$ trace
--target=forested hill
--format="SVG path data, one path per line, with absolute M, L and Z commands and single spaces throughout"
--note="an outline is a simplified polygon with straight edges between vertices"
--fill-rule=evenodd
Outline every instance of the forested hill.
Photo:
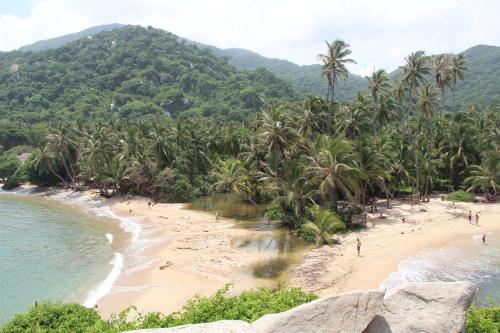
M 180 116 L 221 114 L 230 119 L 242 119 L 250 113 L 259 111 L 265 103 L 281 99 L 294 99 L 297 93 L 289 84 L 263 69 L 252 71 L 240 71 L 209 51 L 179 41 L 179 37 L 159 29 L 126 26 L 120 29 L 102 32 L 90 38 L 85 37 L 58 48 L 35 52 L 12 51 L 0 54 L 0 117 L 6 119 L 31 123 L 81 118 L 86 119 L 109 115 L 115 112 L 122 117 L 135 117 L 150 114 L 164 114 L 176 117 Z
M 45 40 L 42 40 L 29 45 L 24 46 L 19 48 L 20 51 L 40 51 L 52 48 L 60 47 L 66 44 L 77 40 L 83 37 L 88 37 L 104 31 L 108 31 L 120 28 L 124 26 L 123 24 L 115 23 L 111 24 L 96 26 L 78 32 L 65 35 Z
M 463 104 L 477 103 L 483 105 L 491 104 L 496 105 L 500 104 L 500 47 L 496 46 L 482 45 L 478 45 L 468 49 L 463 52 L 468 62 L 469 70 L 464 81 L 459 83 L 456 90 L 455 97 L 458 103 Z
M 326 90 L 326 80 L 320 76 L 321 64 L 302 65 L 302 66 L 286 60 L 271 58 L 267 58 L 255 52 L 246 49 L 236 48 L 221 49 L 216 47 L 191 41 L 187 41 L 200 47 L 209 49 L 218 56 L 227 58 L 230 64 L 240 69 L 250 69 L 265 68 L 280 78 L 284 79 L 291 83 L 299 92 L 323 96 Z M 358 91 L 367 88 L 366 79 L 358 75 L 352 74 L 348 79 L 340 78 L 336 90 L 336 98 L 342 101 L 346 101 L 352 98 Z

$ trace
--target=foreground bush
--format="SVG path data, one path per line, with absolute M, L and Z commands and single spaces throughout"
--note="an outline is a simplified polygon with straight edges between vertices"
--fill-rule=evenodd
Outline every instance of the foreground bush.
M 316 295 L 304 292 L 298 289 L 281 290 L 262 289 L 246 291 L 236 296 L 228 296 L 229 284 L 223 288 L 210 297 L 195 297 L 188 301 L 181 312 L 165 315 L 158 313 L 151 313 L 144 315 L 131 313 L 135 308 L 129 308 L 107 321 L 103 320 L 94 309 L 88 309 L 78 304 L 44 303 L 32 308 L 26 313 L 17 315 L 1 329 L 0 333 L 65 333 L 69 332 L 80 333 L 112 333 L 135 329 L 167 327 L 224 320 L 241 320 L 252 322 L 266 314 L 281 312 L 316 299 Z M 136 318 L 132 320 L 126 320 L 130 317 Z
M 445 199 L 448 201 L 453 201 L 470 202 L 474 202 L 475 198 L 475 194 L 471 193 L 461 190 L 453 192 L 452 192 L 447 195 L 446 195 Z
M 488 307 L 482 307 L 480 308 L 473 305 L 469 309 L 467 317 L 467 333 L 500 333 L 500 306 L 496 305 L 492 305 Z

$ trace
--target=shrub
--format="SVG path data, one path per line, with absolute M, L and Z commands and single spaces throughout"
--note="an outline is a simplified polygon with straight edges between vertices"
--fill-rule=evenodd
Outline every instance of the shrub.
M 469 308 L 467 316 L 467 332 L 472 333 L 500 333 L 500 306 L 492 304 L 488 307 L 478 307 L 473 305 Z
M 38 333 L 64 333 L 68 332 L 81 333 L 86 333 L 93 327 L 99 325 L 103 328 L 107 327 L 97 312 L 93 309 L 89 309 L 75 303 L 61 304 L 63 303 L 49 303 L 45 302 L 31 308 L 27 313 L 18 314 L 0 330 L 1 333 L 25 333 L 29 332 Z
M 269 219 L 274 220 L 278 220 L 281 218 L 281 214 L 279 204 L 276 202 L 272 202 L 274 203 L 269 204 L 266 211 L 269 218 Z
M 221 320 L 241 320 L 252 322 L 266 314 L 281 312 L 316 299 L 316 295 L 304 292 L 299 289 L 282 289 L 274 290 L 263 288 L 243 292 L 235 297 L 226 295 L 231 285 L 227 285 L 210 297 L 194 297 L 188 301 L 181 312 L 165 315 L 157 312 L 149 313 L 145 315 L 130 313 L 136 309 L 131 306 L 109 320 L 103 320 L 94 309 L 89 309 L 75 303 L 42 303 L 36 307 L 31 308 L 27 313 L 18 314 L 4 326 L 0 329 L 0 333 L 116 333 L 129 330 L 149 328 L 172 327 L 187 324 L 210 322 Z M 127 318 L 136 318 L 128 322 Z
M 470 202 L 474 202 L 475 198 L 475 194 L 471 193 L 461 190 L 453 192 L 452 192 L 445 196 L 446 201 L 453 201 Z

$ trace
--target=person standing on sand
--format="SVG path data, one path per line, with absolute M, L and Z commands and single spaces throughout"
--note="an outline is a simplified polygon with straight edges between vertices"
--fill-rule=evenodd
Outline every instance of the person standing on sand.
M 470 224 L 472 224 L 472 213 L 470 209 L 468 217 L 469 223 Z
M 483 246 L 484 245 L 486 245 L 486 234 L 483 234 L 482 239 Z
M 221 221 L 220 220 L 220 215 L 218 211 L 215 213 L 216 221 L 217 222 Z
M 476 213 L 475 218 L 475 225 L 478 226 L 479 217 L 478 213 Z
M 360 255 L 361 243 L 358 237 L 357 242 L 357 253 L 359 257 Z

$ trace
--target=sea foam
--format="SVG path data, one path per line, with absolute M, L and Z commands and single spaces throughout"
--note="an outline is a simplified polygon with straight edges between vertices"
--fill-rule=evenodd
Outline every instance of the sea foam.
M 123 257 L 120 253 L 116 252 L 111 264 L 113 267 L 111 271 L 108 275 L 105 280 L 100 283 L 95 289 L 91 290 L 83 304 L 85 306 L 89 308 L 95 306 L 100 299 L 104 296 L 109 293 L 115 282 L 118 278 L 124 266 L 124 261 Z

